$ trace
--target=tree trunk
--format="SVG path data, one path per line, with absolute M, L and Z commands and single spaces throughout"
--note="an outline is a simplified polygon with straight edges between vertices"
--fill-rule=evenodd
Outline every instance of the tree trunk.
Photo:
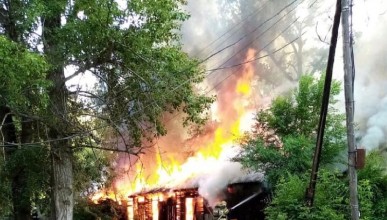
M 18 169 L 11 172 L 13 173 L 12 180 L 12 197 L 13 205 L 14 219 L 17 220 L 26 220 L 31 219 L 31 205 L 29 195 L 31 195 L 27 192 L 26 192 L 28 185 L 27 187 L 27 182 L 24 167 L 18 167 Z
M 25 169 L 25 165 L 19 166 L 18 172 L 14 176 L 12 181 L 12 185 L 13 195 L 15 195 L 14 202 L 15 220 L 26 220 L 32 218 L 31 213 L 31 205 L 30 198 L 31 194 L 28 189 L 28 185 L 27 176 Z M 25 117 L 21 117 L 22 122 L 21 127 L 22 128 L 20 136 L 20 143 L 24 144 L 33 142 L 33 137 L 34 133 L 33 126 L 33 122 L 29 118 Z M 24 148 L 29 148 L 28 144 L 21 147 Z
M 28 197 L 30 195 L 25 192 L 27 186 L 26 182 L 26 178 L 24 170 L 24 166 L 17 166 L 16 169 L 8 171 L 9 177 L 11 181 L 12 202 L 13 208 L 13 215 L 15 220 L 27 220 L 31 218 L 30 213 L 30 201 Z M 5 106 L 0 106 L 1 131 L 2 135 L 2 143 L 3 141 L 5 146 L 6 144 L 5 151 L 6 162 L 10 160 L 14 154 L 17 149 L 17 139 L 16 130 L 11 113 L 10 109 Z
M 56 145 L 52 150 L 51 156 L 52 162 L 52 214 L 53 219 L 64 220 L 71 220 L 73 216 L 73 208 L 74 204 L 73 199 L 73 193 L 72 186 L 73 182 L 72 163 L 72 158 L 71 149 L 65 146 L 68 145 L 67 141 L 56 143 Z
M 53 16 L 43 18 L 42 21 L 44 23 L 43 36 L 45 40 L 44 51 L 48 60 L 52 67 L 48 74 L 48 78 L 52 83 L 53 85 L 49 93 L 50 101 L 50 113 L 52 117 L 52 123 L 49 130 L 49 139 L 54 141 L 50 142 L 51 146 L 51 159 L 52 163 L 51 178 L 51 190 L 52 197 L 51 203 L 52 219 L 65 220 L 71 220 L 73 217 L 73 208 L 74 204 L 73 197 L 73 185 L 72 154 L 70 142 L 65 137 L 69 134 L 67 114 L 67 90 L 65 86 L 65 81 L 64 70 L 61 56 L 59 52 L 58 40 L 55 35 L 55 31 L 61 27 L 60 18 L 61 12 L 53 12 Z

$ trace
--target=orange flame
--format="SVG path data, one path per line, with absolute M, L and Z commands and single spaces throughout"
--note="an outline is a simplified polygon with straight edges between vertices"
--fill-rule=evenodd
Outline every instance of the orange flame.
M 254 68 L 253 63 L 246 63 L 233 79 L 228 80 L 218 92 L 217 108 L 213 109 L 220 120 L 206 126 L 208 130 L 194 139 L 178 143 L 181 133 L 177 130 L 177 134 L 171 133 L 165 137 L 160 138 L 159 142 L 160 144 L 155 147 L 153 152 L 148 153 L 141 157 L 135 164 L 135 169 L 131 169 L 130 175 L 125 175 L 115 180 L 113 188 L 103 190 L 94 194 L 91 199 L 95 202 L 104 198 L 109 198 L 115 200 L 127 200 L 129 195 L 146 189 L 158 187 L 174 187 L 179 186 L 185 183 L 189 180 L 202 174 L 211 174 L 213 168 L 221 159 L 225 157 L 230 150 L 235 139 L 241 137 L 245 131 L 251 128 L 254 109 L 251 102 L 253 91 L 251 85 L 254 75 Z M 162 197 L 152 200 L 152 207 L 153 213 L 157 213 L 158 201 L 162 201 Z M 185 145 L 191 145 L 195 152 L 186 157 L 187 151 L 181 146 Z M 251 59 L 255 54 L 255 50 L 249 49 L 246 55 L 246 61 Z M 186 205 L 191 207 L 194 200 L 187 198 Z M 139 197 L 138 203 L 142 199 L 145 197 Z M 187 217 L 193 213 L 187 213 Z M 176 143 L 181 144 L 176 147 Z M 156 219 L 157 215 L 152 217 Z M 173 150 L 169 149 L 173 146 Z

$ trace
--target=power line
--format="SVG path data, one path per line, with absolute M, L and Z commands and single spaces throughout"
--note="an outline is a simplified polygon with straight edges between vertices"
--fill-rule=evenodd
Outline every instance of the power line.
M 297 1 L 299 0 L 295 0 L 287 5 L 276 13 L 276 14 L 267 19 L 260 24 L 252 31 L 247 34 L 250 34 L 254 32 L 260 27 L 268 22 L 277 16 L 283 11 L 285 10 Z M 272 28 L 286 16 L 288 15 L 295 10 L 295 8 L 299 6 L 301 3 L 305 1 L 306 0 L 304 0 L 294 8 L 287 13 L 278 20 L 277 21 L 277 22 L 272 25 L 261 34 L 253 40 L 255 41 L 256 40 L 264 34 L 271 28 Z M 182 86 L 190 82 L 195 79 L 188 79 L 182 83 L 171 90 L 173 92 L 175 91 Z M 220 65 L 222 65 L 228 62 L 233 57 L 237 54 L 245 49 L 246 49 L 246 47 L 252 43 L 252 42 L 245 47 L 241 49 L 231 57 L 227 60 Z M 228 47 L 232 46 L 241 41 L 247 35 L 245 35 L 243 36 L 235 42 L 227 46 Z M 214 72 L 212 72 L 205 75 L 207 77 L 213 73 Z M 209 59 L 207 58 L 203 60 L 206 61 Z M 219 51 L 214 54 L 216 54 L 222 51 Z M 208 56 L 210 57 L 214 56 L 212 55 Z
M 237 24 L 233 25 L 230 29 L 226 31 L 213 41 L 205 47 L 200 50 L 198 55 L 205 51 L 208 48 L 214 44 L 223 37 L 230 32 L 232 32 L 230 31 L 237 27 L 239 27 L 235 30 L 225 39 L 217 46 L 219 46 L 226 42 L 235 32 L 241 28 L 244 21 L 245 21 L 252 16 L 255 15 L 261 11 L 270 1 L 271 0 L 267 0 L 261 7 L 255 10 L 248 15 L 244 18 L 240 20 Z M 211 52 L 215 50 L 215 48 L 211 51 Z
M 280 51 L 290 45 L 296 41 L 305 34 L 305 32 L 280 48 L 271 52 L 265 55 L 253 58 L 249 60 L 242 63 L 236 64 L 232 66 L 228 67 L 223 67 L 223 69 L 237 67 L 237 66 L 241 66 L 245 64 L 259 60 L 267 57 Z M 216 88 L 226 80 L 237 72 L 237 70 L 236 70 L 224 78 L 210 89 L 204 93 L 207 94 L 212 91 Z M 297 18 L 288 26 L 275 38 L 268 43 L 265 47 L 260 50 L 260 52 L 273 42 L 285 32 L 299 19 Z M 164 123 L 168 123 L 174 119 L 178 116 L 182 114 L 181 113 L 177 113 L 177 114 L 167 121 Z M 226 62 L 222 63 L 218 68 L 208 71 L 212 71 L 210 74 L 214 72 L 213 71 L 222 69 L 220 66 L 228 62 L 227 60 Z M 309 5 L 309 9 L 310 8 L 319 0 L 315 0 Z M 238 51 L 237 53 L 232 56 L 234 56 L 241 51 Z M 274 26 L 276 24 L 273 24 L 270 28 Z M 300 4 L 295 7 L 298 7 L 301 3 Z M 251 44 L 252 42 L 251 43 L 247 45 L 247 46 Z
M 201 60 L 196 64 L 199 65 L 204 63 L 213 57 L 219 54 L 227 49 L 232 47 L 244 39 L 250 34 L 254 33 L 256 31 L 261 27 L 279 15 L 285 10 L 291 6 L 296 2 L 299 0 L 295 0 L 286 5 L 278 11 L 272 16 L 265 20 L 257 26 L 251 31 L 245 34 L 237 40 L 236 41 L 209 55 L 205 58 Z M 189 79 L 173 89 L 172 92 L 176 91 L 177 89 L 186 84 L 197 78 L 192 78 L 194 79 Z M 155 62 L 155 61 L 147 59 L 143 57 L 136 54 L 139 58 L 149 63 Z M 182 71 L 175 73 L 178 74 L 184 72 L 191 68 L 192 66 L 188 68 L 187 68 Z M 294 7 L 290 12 L 286 13 L 285 16 L 295 9 Z M 302 0 L 302 2 L 296 6 L 296 7 L 300 5 L 301 3 L 305 1 L 306 0 Z M 262 8 L 256 11 L 258 12 L 264 7 L 261 7 Z M 275 25 L 275 24 L 271 26 L 270 25 L 269 29 Z M 136 76 L 140 76 L 137 74 L 133 71 Z M 225 32 L 221 37 L 217 38 L 219 39 L 225 34 Z M 118 93 L 116 98 L 120 96 Z M 140 112 L 140 110 L 136 112 L 133 114 Z M 152 103 L 148 106 L 152 106 L 153 103 Z M 248 16 L 246 18 L 241 20 L 246 20 Z M 242 22 L 240 22 L 236 25 L 238 25 Z M 209 75 L 205 75 L 206 78 Z M 150 84 L 145 81 L 144 82 L 148 84 Z M 269 2 L 269 1 L 264 4 L 264 5 Z M 281 19 L 284 17 L 283 15 Z M 211 52 L 214 51 L 213 49 Z M 315 0 L 316 3 L 317 0 Z M 146 107 L 143 108 L 147 108 L 147 106 Z M 141 77 L 140 78 L 143 80 Z
M 278 52 L 296 41 L 300 36 L 298 37 L 282 47 L 266 55 L 252 59 L 247 62 L 241 64 L 237 64 L 236 66 L 240 66 L 244 64 L 258 60 L 266 57 L 270 55 Z M 287 15 L 294 11 L 294 7 L 293 9 L 283 16 L 275 23 L 268 28 L 265 32 L 254 39 L 253 42 L 249 43 L 247 46 L 251 44 L 270 29 L 271 28 L 273 27 Z M 289 25 L 275 38 L 268 43 L 262 50 L 266 48 L 269 45 L 276 39 L 293 25 L 298 19 L 297 17 L 290 25 Z M 236 70 L 229 75 L 218 83 L 211 89 L 208 91 L 204 93 L 207 94 L 217 87 L 232 75 L 235 74 Z M 275 16 L 273 16 L 263 22 L 265 23 L 273 18 L 285 9 L 286 8 L 282 8 Z M 167 121 L 164 123 L 168 123 L 174 119 L 178 116 L 182 114 L 183 113 L 179 113 L 177 114 Z M 211 70 L 210 69 L 210 73 L 206 75 L 207 77 L 213 73 L 215 72 Z M 234 56 L 246 48 L 246 47 L 241 50 L 240 50 L 235 54 L 232 57 Z M 182 85 L 182 84 L 177 87 L 175 87 L 173 91 L 174 91 Z M 293 3 L 296 2 L 294 1 L 290 4 L 289 4 L 285 7 L 288 7 Z M 227 62 L 232 58 L 230 58 L 225 62 L 220 65 L 220 66 Z M 316 0 L 312 3 L 315 4 Z M 220 70 L 220 67 L 216 68 Z M 188 81 L 184 82 L 182 83 L 184 84 Z M 301 4 L 300 2 L 300 4 L 296 6 L 297 7 Z
M 256 57 L 242 63 L 239 63 L 232 66 L 226 67 L 219 67 L 215 69 L 208 71 L 212 71 L 209 75 L 215 71 L 216 70 L 231 68 L 239 66 L 241 66 L 248 63 L 257 61 L 257 60 L 265 58 L 282 50 L 293 43 L 301 37 L 305 32 L 280 48 L 262 56 Z M 233 71 L 233 72 L 224 78 L 210 89 L 204 93 L 207 94 L 216 88 L 226 80 L 237 72 L 238 71 Z M 278 38 L 292 26 L 298 19 L 297 17 L 292 23 L 293 24 L 288 25 L 279 35 L 268 43 L 265 47 L 260 50 L 260 52 L 268 46 Z M 182 114 L 183 113 L 178 113 L 164 123 L 168 123 L 174 119 L 178 116 Z M 311 5 L 315 3 L 318 0 L 315 0 Z M 220 65 L 220 66 L 227 62 L 227 61 Z M 272 28 L 275 24 L 271 26 Z M 240 51 L 236 52 L 239 53 Z M 235 53 L 234 56 L 236 55 Z
M 227 69 L 235 67 L 249 63 L 268 56 L 277 52 L 283 49 L 301 37 L 299 36 L 293 40 L 282 47 L 266 55 L 259 57 L 250 59 L 250 60 L 240 63 L 231 65 L 231 66 L 220 67 L 208 70 L 207 71 L 213 72 L 219 70 Z M 294 24 L 298 19 L 297 17 L 293 22 L 289 25 L 278 35 L 262 48 L 259 52 L 261 52 L 265 49 L 276 40 Z M 240 52 L 245 50 L 247 47 L 248 46 L 254 42 L 257 38 L 256 39 L 245 47 L 243 48 L 235 54 L 229 59 L 221 65 L 221 66 L 229 61 L 233 57 Z
M 244 39 L 249 35 L 255 32 L 264 25 L 269 22 L 273 19 L 279 15 L 285 10 L 299 0 L 295 0 L 287 5 L 275 14 L 262 22 L 251 31 L 247 33 L 238 39 L 238 40 L 226 47 L 227 48 L 231 46 L 233 46 L 240 42 Z M 293 12 L 295 8 L 296 8 L 304 2 L 306 0 L 302 0 L 296 7 L 289 11 L 275 22 L 275 23 L 270 26 L 263 32 L 252 41 L 254 41 L 261 37 L 262 36 L 269 30 L 281 21 L 281 20 L 292 12 Z M 236 54 L 237 54 L 245 49 L 246 49 L 247 46 L 251 44 L 251 43 L 246 46 L 238 51 Z M 233 56 L 226 61 L 222 64 L 222 65 L 228 62 Z
M 254 62 L 261 59 L 268 57 L 282 50 L 296 41 L 301 37 L 297 37 L 288 43 L 284 45 L 280 48 L 265 55 L 253 58 L 247 61 L 241 63 L 235 64 L 231 66 L 218 68 L 214 70 L 226 69 L 228 68 L 232 68 L 236 67 L 241 66 L 248 63 Z M 207 92 L 207 93 L 213 90 L 219 86 L 222 83 L 230 77 L 236 73 L 236 71 L 234 71 L 215 85 L 212 89 Z
M 243 40 L 248 35 L 255 32 L 256 31 L 265 24 L 267 23 L 279 15 L 285 10 L 291 6 L 296 2 L 299 0 L 294 0 L 278 11 L 272 16 L 265 20 L 257 26 L 251 31 L 244 35 L 236 41 L 229 45 L 210 55 L 204 59 L 199 62 L 199 64 L 206 62 L 208 60 L 214 56 L 220 53 L 226 49 L 231 47 L 235 45 L 239 42 Z M 305 0 L 303 0 L 296 6 L 289 11 L 284 15 L 278 19 L 275 23 L 270 26 L 262 33 L 258 36 L 250 43 L 243 48 L 241 49 L 221 65 L 225 64 L 226 63 L 233 57 L 245 49 L 249 45 L 262 36 L 277 24 L 285 17 L 294 11 L 298 6 L 302 4 Z M 190 82 L 195 79 L 189 79 L 171 89 L 171 92 L 174 92 L 182 86 Z M 141 111 L 152 106 L 156 102 L 152 102 L 136 112 L 132 113 L 133 114 L 139 113 Z M 207 77 L 213 73 L 213 71 L 209 73 L 204 76 Z M 317 0 L 315 0 L 310 6 L 314 4 Z M 290 28 L 290 24 L 286 29 Z M 275 53 L 279 51 L 278 49 Z M 267 56 L 262 57 L 263 58 Z M 292 41 L 293 42 L 296 40 Z M 283 49 L 282 47 L 281 50 Z
M 281 9 L 276 13 L 272 16 L 270 17 L 254 28 L 254 30 L 244 35 L 236 41 L 229 45 L 221 49 L 216 52 L 209 55 L 209 56 L 202 60 L 198 63 L 199 65 L 207 61 L 211 58 L 222 52 L 227 49 L 235 45 L 239 42 L 243 40 L 247 36 L 252 33 L 253 33 L 265 24 L 273 19 L 280 14 L 289 7 L 293 5 L 294 3 L 298 1 L 299 0 L 294 0 Z M 194 77 L 193 79 L 189 79 L 185 81 L 171 90 L 171 92 L 174 92 L 181 87 L 195 79 Z M 148 105 L 144 107 L 136 112 L 135 112 L 131 114 L 136 114 L 140 112 L 149 107 L 154 106 L 152 105 L 156 103 L 154 102 L 153 102 Z M 283 18 L 291 12 L 295 10 L 295 8 L 305 1 L 306 0 L 303 0 L 303 1 L 290 11 L 280 18 L 281 19 Z M 281 20 L 278 20 L 275 24 L 271 25 L 265 32 L 266 32 Z M 204 76 L 207 77 L 213 73 L 209 73 Z M 139 57 L 143 59 L 148 62 L 150 62 L 145 59 L 147 58 Z M 182 71 L 180 71 L 180 73 L 188 70 L 186 69 Z M 259 38 L 260 37 L 256 37 L 255 40 Z M 222 36 L 218 38 L 219 40 Z M 243 49 L 238 52 L 238 53 L 243 50 Z M 120 94 L 116 95 L 119 96 Z M 232 58 L 231 56 L 230 59 Z
M 72 139 L 77 137 L 81 137 L 90 133 L 97 130 L 108 127 L 110 125 L 104 125 L 97 128 L 94 128 L 84 132 L 80 132 L 76 134 L 65 137 L 55 139 L 51 139 L 43 141 L 37 142 L 28 143 L 24 143 L 14 144 L 18 146 L 28 145 L 41 144 L 59 141 L 64 140 Z M 257 29 L 277 16 L 283 11 L 285 10 L 299 0 L 294 0 L 276 13 L 276 14 L 267 19 L 256 28 L 255 30 Z M 273 27 L 281 20 L 287 15 L 289 14 L 297 8 L 304 0 L 303 1 L 283 16 L 274 24 L 270 26 L 267 30 L 268 30 Z M 246 63 L 251 62 L 267 57 L 269 54 L 268 54 L 263 56 L 254 58 L 244 63 L 237 64 L 234 66 L 240 66 Z M 179 88 L 192 80 L 193 79 L 190 79 L 178 85 L 171 90 L 169 91 L 173 92 L 177 90 Z M 271 54 L 276 53 L 292 43 L 298 39 L 300 37 L 298 37 L 282 47 L 272 52 Z M 205 62 L 206 61 L 210 58 L 214 56 L 224 50 L 225 49 L 222 49 L 211 55 L 200 62 L 201 63 Z M 153 105 L 155 103 L 151 103 L 143 108 L 144 109 L 149 107 Z M 167 123 L 179 115 L 180 114 L 178 114 L 166 122 Z M 265 48 L 271 43 L 275 40 L 274 38 L 267 46 L 263 47 Z M 0 147 L 5 147 L 10 145 L 0 145 Z M 290 27 L 297 19 L 293 22 L 293 23 L 286 28 L 286 29 L 290 28 Z M 205 75 L 207 76 L 212 74 L 214 69 L 213 69 L 211 73 Z M 230 45 L 236 45 L 235 41 L 234 43 Z M 233 68 L 231 67 L 223 67 L 226 68 Z M 135 114 L 141 111 L 138 111 L 133 114 Z M 256 37 L 255 40 L 259 38 L 260 37 Z M 251 32 L 247 34 L 251 34 L 253 32 Z M 220 67 L 216 69 L 221 69 L 221 67 Z M 242 40 L 238 40 L 237 42 L 238 42 Z M 216 85 L 217 87 L 220 83 Z M 224 81 L 225 79 L 221 80 Z M 210 89 L 213 90 L 214 88 Z M 238 53 L 240 52 L 239 50 Z M 235 53 L 234 56 L 236 55 Z

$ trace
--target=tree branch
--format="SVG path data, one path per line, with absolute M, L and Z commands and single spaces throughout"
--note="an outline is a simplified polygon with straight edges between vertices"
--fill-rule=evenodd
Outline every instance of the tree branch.
M 273 54 L 269 54 L 269 56 L 272 60 L 276 66 L 283 74 L 288 80 L 293 81 L 294 81 L 294 80 L 286 70 L 284 67 L 282 67 L 280 62 L 275 58 Z
M 121 150 L 117 148 L 100 147 L 96 146 L 88 145 L 78 145 L 75 147 L 73 147 L 73 149 L 82 148 L 86 148 L 102 150 L 106 151 L 117 152 L 127 153 L 133 155 L 137 155 L 143 154 L 145 153 L 141 151 L 141 149 L 135 152 L 136 151 L 129 151 L 129 149 L 125 150 Z

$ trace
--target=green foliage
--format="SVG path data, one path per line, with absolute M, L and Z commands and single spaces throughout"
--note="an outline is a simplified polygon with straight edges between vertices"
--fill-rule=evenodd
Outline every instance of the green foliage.
M 76 65 L 81 71 L 90 70 L 99 81 L 95 91 L 92 91 L 93 95 L 87 98 L 95 105 L 86 105 L 82 103 L 88 115 L 95 116 L 95 120 L 101 120 L 115 130 L 118 124 L 126 128 L 133 142 L 132 144 L 138 146 L 144 138 L 152 139 L 156 136 L 166 134 L 161 116 L 166 112 L 180 111 L 186 114 L 184 124 L 203 123 L 207 116 L 201 112 L 208 108 L 213 99 L 197 93 L 193 84 L 200 82 L 204 79 L 204 73 L 197 60 L 191 59 L 186 53 L 182 52 L 179 41 L 180 37 L 177 32 L 181 24 L 188 16 L 180 9 L 182 1 L 171 0 L 153 1 L 126 1 L 126 11 L 114 1 L 107 0 L 85 1 L 75 1 L 73 6 L 67 13 L 67 23 L 57 31 L 58 44 L 61 45 L 59 53 L 64 55 L 65 65 Z
M 15 115 L 19 142 L 23 128 L 23 117 L 32 115 L 39 119 L 31 128 L 33 142 L 43 142 L 48 136 L 53 139 L 74 135 L 74 138 L 65 142 L 49 142 L 57 147 L 68 147 L 73 152 L 74 190 L 73 195 L 78 195 L 89 187 L 91 182 L 100 182 L 102 169 L 107 166 L 108 155 L 97 150 L 88 150 L 84 133 L 93 133 L 94 142 L 88 147 L 95 148 L 101 147 L 99 138 L 107 136 L 105 131 L 124 132 L 130 143 L 126 147 L 138 147 L 145 138 L 152 139 L 167 132 L 164 126 L 163 114 L 176 111 L 183 112 L 185 116 L 184 125 L 203 123 L 207 116 L 202 112 L 208 108 L 214 98 L 198 94 L 194 85 L 204 79 L 204 72 L 198 60 L 192 59 L 181 50 L 179 29 L 182 22 L 189 17 L 180 7 L 187 2 L 180 0 L 165 0 L 153 1 L 131 0 L 119 2 L 108 0 L 87 0 L 65 1 L 30 0 L 32 1 L 11 1 L 11 7 L 0 2 L 5 11 L 13 15 L 10 25 L 0 29 L 0 33 L 7 37 L 0 36 L 0 105 L 8 106 Z M 26 201 L 39 204 L 48 197 L 47 191 L 49 162 L 47 158 L 49 146 L 42 144 L 34 147 L 21 145 L 3 166 L 5 175 L 13 171 L 21 171 L 30 185 L 24 196 Z M 98 81 L 93 90 L 69 92 L 65 86 L 67 79 L 61 70 L 71 66 L 75 71 L 75 76 L 87 72 L 93 74 Z M 4 184 L 4 201 L 10 201 L 9 193 L 11 184 Z M 42 28 L 42 35 L 34 34 L 38 28 Z M 35 166 L 44 164 L 44 169 L 39 169 Z M 93 119 L 83 120 L 84 114 Z
M 2 160 L 0 160 L 0 166 L 2 169 L 0 172 L 0 178 L 1 182 L 0 187 L 0 218 L 11 214 L 12 206 L 12 202 L 11 197 L 12 199 L 11 187 L 11 183 L 7 177 L 5 172 L 4 171 L 4 161 Z
M 289 96 L 280 96 L 273 100 L 271 107 L 269 109 L 260 111 L 257 118 L 259 123 L 267 124 L 270 129 L 274 129 L 277 135 L 284 136 L 297 134 L 309 137 L 315 134 L 319 119 L 324 83 L 324 76 L 322 76 L 317 80 L 311 75 L 303 75 L 299 82 L 298 88 L 293 91 Z M 329 113 L 334 117 L 338 117 L 336 110 L 333 106 L 338 100 L 334 97 L 340 93 L 340 83 L 333 80 L 331 88 L 330 106 Z M 327 127 L 331 126 L 330 122 L 328 119 Z
M 81 193 L 85 192 L 89 188 L 92 186 L 92 183 L 101 183 L 103 182 L 102 178 L 107 174 L 102 172 L 105 168 L 109 166 L 109 158 L 107 154 L 102 151 L 89 148 L 82 148 L 74 151 L 74 162 L 73 166 L 74 172 L 74 188 L 76 192 Z
M 369 219 L 375 219 L 379 220 L 384 219 L 387 214 L 387 165 L 386 161 L 384 157 L 379 151 L 373 151 L 369 153 L 366 159 L 366 165 L 363 169 L 359 170 L 358 175 L 359 182 L 366 186 L 363 190 L 370 194 L 366 197 L 361 197 L 359 198 L 361 206 L 360 205 L 361 210 L 364 207 L 371 211 L 364 212 L 361 214 L 369 217 Z
M 74 219 L 81 220 L 92 220 L 99 219 L 103 220 L 120 219 L 125 219 L 127 214 L 126 213 L 125 206 L 118 205 L 117 203 L 111 200 L 106 200 L 104 201 L 100 204 L 90 204 L 90 201 L 86 200 L 80 200 L 74 210 Z
M 305 190 L 307 186 L 308 175 L 298 176 L 290 175 L 286 178 L 281 179 L 277 187 L 274 198 L 271 205 L 266 210 L 269 219 L 303 219 L 312 220 L 335 219 L 340 220 L 345 219 L 349 216 L 345 214 L 347 207 L 346 200 L 347 190 L 344 181 L 339 173 L 322 169 L 319 173 L 319 177 L 316 191 L 316 195 L 314 205 L 312 208 L 306 206 L 305 201 Z
M 282 176 L 288 173 L 300 175 L 304 174 L 306 170 L 310 169 L 311 165 L 311 157 L 314 147 L 313 142 L 309 139 L 303 136 L 287 136 L 283 138 L 283 148 L 279 149 L 275 146 L 272 145 L 266 146 L 262 139 L 251 139 L 244 147 L 245 147 L 243 151 L 235 160 L 241 162 L 244 166 L 252 168 L 256 170 L 265 169 L 266 177 L 272 185 L 275 185 Z
M 305 205 L 305 194 L 310 175 L 310 171 L 315 144 L 315 132 L 319 118 L 320 106 L 323 88 L 323 80 L 316 80 L 310 76 L 303 76 L 300 81 L 298 89 L 290 95 L 275 99 L 271 107 L 258 113 L 257 120 L 259 125 L 265 129 L 274 131 L 282 142 L 280 146 L 266 137 L 264 133 L 259 133 L 243 143 L 243 151 L 235 160 L 240 161 L 246 167 L 256 170 L 263 170 L 274 191 L 274 197 L 272 203 L 265 209 L 268 219 L 306 219 L 311 220 L 316 219 L 350 219 L 348 180 L 346 175 L 328 168 L 340 163 L 340 155 L 345 145 L 345 137 L 344 116 L 338 113 L 332 105 L 338 101 L 332 97 L 330 101 L 330 106 L 326 124 L 322 157 L 313 208 Z M 372 152 L 367 156 L 366 167 L 358 172 L 358 190 L 361 219 L 384 219 L 387 214 L 387 186 L 386 163 L 379 152 Z M 331 95 L 336 95 L 340 92 L 338 82 L 333 82 Z
M 277 97 L 273 102 L 270 108 L 259 112 L 257 116 L 257 124 L 268 131 L 273 130 L 282 142 L 282 146 L 276 146 L 272 143 L 268 143 L 265 136 L 261 134 L 252 138 L 243 144 L 243 151 L 235 160 L 242 162 L 243 165 L 258 170 L 264 170 L 270 183 L 275 186 L 280 177 L 287 173 L 295 175 L 302 175 L 311 168 L 312 159 L 315 146 L 316 129 L 318 124 L 324 81 L 323 76 L 318 80 L 309 75 L 305 75 L 300 78 L 299 87 L 290 95 Z M 322 159 L 322 166 L 334 163 L 338 161 L 338 156 L 345 146 L 345 131 L 343 123 L 344 116 L 337 113 L 337 110 L 331 106 L 329 110 L 326 126 L 326 133 L 324 140 Z M 333 81 L 332 86 L 330 104 L 335 104 L 337 100 L 333 97 L 340 92 L 340 85 L 337 81 Z
M 25 206 L 31 206 L 31 204 L 42 207 L 41 211 L 48 211 L 44 208 L 49 206 L 49 196 L 48 198 L 50 180 L 49 175 L 50 168 L 48 165 L 50 162 L 49 153 L 47 149 L 37 145 L 25 145 L 18 150 L 10 157 L 6 158 L 6 164 L 2 167 L 2 171 L 0 174 L 6 181 L 2 182 L 1 186 L 4 187 L 0 192 L 0 201 L 7 201 L 9 204 L 5 206 L 9 212 L 11 209 L 12 201 L 10 200 L 11 196 L 10 189 L 11 191 L 11 183 L 7 184 L 9 177 L 17 176 L 25 181 L 27 188 L 23 189 L 23 197 L 19 203 Z
M 317 80 L 312 75 L 303 75 L 300 79 L 298 88 L 289 96 L 281 96 L 275 99 L 269 109 L 260 111 L 257 116 L 258 123 L 266 125 L 268 129 L 274 130 L 277 135 L 281 137 L 289 136 L 297 136 L 302 135 L 314 142 L 315 140 L 320 114 L 321 102 L 323 94 L 324 80 L 324 75 Z M 344 115 L 338 113 L 334 106 L 338 102 L 336 97 L 340 92 L 340 83 L 337 81 L 333 81 L 331 86 L 330 105 L 328 112 L 325 130 L 323 151 L 321 160 L 323 164 L 332 163 L 345 145 L 345 127 L 343 123 L 345 119 Z
M 45 79 L 48 66 L 43 57 L 37 54 L 30 52 L 22 46 L 9 40 L 3 36 L 0 36 L 0 63 L 2 67 L 0 70 L 0 105 L 6 105 L 18 111 L 24 113 L 28 112 L 29 113 L 35 110 L 45 108 L 48 99 L 46 91 L 49 84 Z
M 32 123 L 30 117 L 40 117 L 44 115 L 48 101 L 47 90 L 51 84 L 45 79 L 48 66 L 43 56 L 39 55 L 28 50 L 22 45 L 11 41 L 4 36 L 0 36 L 0 64 L 2 68 L 0 70 L 0 105 L 11 109 L 13 117 L 17 139 L 20 140 L 22 135 L 22 128 L 28 123 Z M 3 160 L 0 166 L 1 185 L 0 188 L 0 204 L 0 213 L 5 215 L 9 214 L 12 209 L 12 195 L 13 179 L 25 182 L 26 189 L 24 187 L 22 197 L 18 203 L 28 208 L 33 203 L 47 207 L 47 196 L 49 179 L 48 174 L 49 163 L 46 148 L 40 145 L 24 145 L 16 147 L 14 152 L 6 155 L 0 154 Z M 36 134 L 36 140 L 38 140 L 38 135 Z
M 306 206 L 305 201 L 305 192 L 309 178 L 309 175 L 293 175 L 289 174 L 281 179 L 277 185 L 274 198 L 270 205 L 266 210 L 269 219 L 345 219 L 350 219 L 349 202 L 348 180 L 343 174 L 325 169 L 319 171 L 315 198 L 313 207 Z M 373 180 L 360 177 L 358 183 L 358 191 L 361 219 L 385 219 L 385 213 L 379 211 L 385 208 L 386 197 L 375 197 L 377 191 L 372 185 Z M 386 178 L 386 175 L 381 175 L 376 178 Z M 364 170 L 359 172 L 361 174 Z

